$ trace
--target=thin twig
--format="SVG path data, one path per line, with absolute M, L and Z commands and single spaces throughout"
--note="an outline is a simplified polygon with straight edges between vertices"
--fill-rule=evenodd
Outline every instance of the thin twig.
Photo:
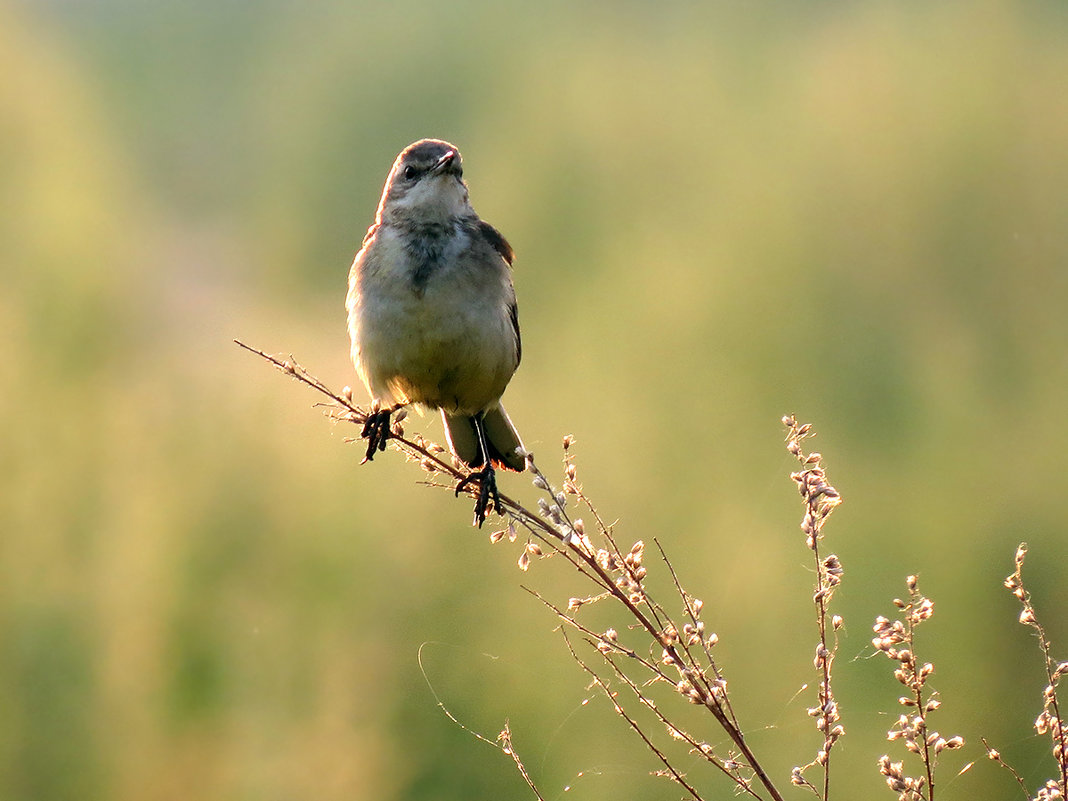
M 1031 799 L 1031 794 L 1024 780 L 1015 769 L 1001 758 L 1000 752 L 990 746 L 988 742 L 985 738 L 981 738 L 982 743 L 986 749 L 988 758 L 1010 773 L 1013 776 L 1023 792 L 1025 799 Z
M 672 732 L 676 733 L 698 753 L 722 772 L 743 792 L 757 798 L 761 798 L 752 788 L 750 782 L 735 774 L 717 757 L 712 749 L 705 743 L 700 743 L 691 735 L 671 722 L 663 713 L 659 707 L 643 694 L 635 682 L 611 659 L 611 655 L 607 653 L 603 656 L 618 678 L 627 684 L 637 699 L 650 710 Z
M 690 618 L 692 624 L 697 630 L 699 622 L 691 604 L 689 597 L 683 588 L 676 572 L 659 540 L 654 536 L 653 540 L 659 551 L 663 562 L 667 568 L 679 595 L 683 598 L 687 614 Z M 703 653 L 716 679 L 721 682 L 725 681 L 704 637 L 698 637 Z M 739 723 L 728 696 L 724 694 L 722 705 L 732 723 L 736 726 L 740 727 Z M 687 646 L 686 648 L 687 655 L 692 659 Z
M 702 801 L 702 797 L 691 785 L 686 782 L 684 775 L 679 772 L 661 750 L 654 744 L 637 723 L 621 706 L 614 695 L 597 673 L 590 668 L 578 655 L 564 630 L 563 636 L 568 649 L 576 662 L 591 678 L 594 683 L 602 690 L 616 711 L 638 735 L 657 758 L 661 761 L 672 778 L 690 794 L 695 801 Z
M 822 557 L 820 549 L 823 525 L 841 502 L 841 495 L 828 483 L 819 453 L 805 453 L 802 447 L 803 440 L 813 435 L 810 424 L 798 424 L 796 416 L 788 415 L 781 420 L 787 429 L 787 449 L 800 463 L 801 469 L 791 475 L 804 501 L 805 513 L 801 523 L 807 546 L 813 555 L 817 586 L 812 598 L 815 604 L 818 639 L 814 664 L 819 673 L 816 706 L 809 710 L 824 738 L 823 746 L 810 763 L 792 770 L 792 781 L 795 785 L 808 787 L 823 801 L 829 800 L 831 753 L 834 745 L 844 732 L 832 686 L 832 669 L 838 646 L 837 635 L 831 642 L 828 636 L 829 604 L 842 577 L 841 565 L 836 555 Z M 822 768 L 822 792 L 804 776 L 806 770 L 817 765 Z M 842 622 L 836 617 L 831 624 L 835 630 Z
M 513 746 L 510 729 L 507 720 L 503 729 L 497 738 L 504 753 L 511 756 L 519 772 L 539 801 L 545 801 L 529 774 L 524 764 Z
M 1046 786 L 1054 784 L 1062 797 L 1068 793 L 1068 731 L 1060 712 L 1058 692 L 1061 677 L 1068 674 L 1068 662 L 1058 663 L 1053 656 L 1051 643 L 1033 605 L 1030 592 L 1026 589 L 1022 572 L 1028 550 L 1027 543 L 1020 543 L 1015 554 L 1015 571 L 1004 580 L 1004 586 L 1012 592 L 1022 605 L 1019 621 L 1033 630 L 1039 642 L 1044 661 L 1044 667 L 1048 682 L 1043 694 L 1043 709 L 1034 725 L 1039 734 L 1049 733 L 1053 742 L 1053 755 L 1057 765 L 1059 777 L 1055 783 L 1052 779 Z

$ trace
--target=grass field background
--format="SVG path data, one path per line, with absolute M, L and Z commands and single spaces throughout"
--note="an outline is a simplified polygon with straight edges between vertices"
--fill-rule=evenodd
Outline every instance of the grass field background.
M 899 707 L 889 662 L 872 657 L 871 624 L 916 572 L 937 613 L 920 632 L 921 658 L 935 662 L 941 731 L 966 737 L 965 751 L 945 755 L 939 798 L 1009 799 L 1015 783 L 983 758 L 983 735 L 1035 786 L 1053 774 L 1048 744 L 1031 729 L 1045 681 L 1037 649 L 1002 582 L 1020 540 L 1033 546 L 1027 576 L 1061 658 L 1068 656 L 1068 433 L 1068 14 L 1058 2 L 836 3 L 511 3 L 68 2 L 0 3 L 0 341 L 0 798 L 30 801 L 523 799 L 530 796 L 510 761 L 447 720 L 435 701 L 491 740 L 505 723 L 547 799 L 677 799 L 680 790 L 647 774 L 657 767 L 567 656 L 552 618 L 519 585 L 530 584 L 559 602 L 583 592 L 573 573 L 554 560 L 517 571 L 518 550 L 469 527 L 470 503 L 415 485 L 421 475 L 395 455 L 359 467 L 360 451 L 312 406 L 317 398 L 232 344 L 232 338 L 294 357 L 331 386 L 355 385 L 342 311 L 346 276 L 395 153 L 423 135 L 450 139 L 462 149 L 474 207 L 514 244 L 525 357 L 505 400 L 542 467 L 554 466 L 563 434 L 575 434 L 581 480 L 623 542 L 658 537 L 705 608 L 743 723 L 782 783 L 821 743 L 804 709 L 812 704 L 812 578 L 778 419 L 790 411 L 815 424 L 831 478 L 846 500 L 825 531 L 847 570 L 836 603 L 846 622 L 836 673 L 846 735 L 835 758 L 833 791 L 841 798 L 891 798 L 874 766 Z M 728 798 L 729 788 L 684 759 L 709 797 Z M 507 475 L 504 491 L 535 498 L 526 477 Z M 430 415 L 408 425 L 440 439 L 439 422 Z

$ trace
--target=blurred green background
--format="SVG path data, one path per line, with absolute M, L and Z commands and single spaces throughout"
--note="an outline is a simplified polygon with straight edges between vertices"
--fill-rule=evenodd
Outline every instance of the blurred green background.
M 528 799 L 512 763 L 446 719 L 433 693 L 469 728 L 493 738 L 508 719 L 519 750 L 548 799 L 679 798 L 679 790 L 646 774 L 656 766 L 566 655 L 551 617 L 518 586 L 527 582 L 560 602 L 583 589 L 557 561 L 517 571 L 518 546 L 494 545 L 469 526 L 470 504 L 415 485 L 420 475 L 395 456 L 359 467 L 360 450 L 310 405 L 318 399 L 231 343 L 232 337 L 296 358 L 332 387 L 354 384 L 342 311 L 346 276 L 395 153 L 423 135 L 460 145 L 475 207 L 514 244 L 525 355 L 505 402 L 544 467 L 555 466 L 562 434 L 576 434 L 581 481 L 625 542 L 658 536 L 705 607 L 743 722 L 781 782 L 820 745 L 809 717 L 814 639 L 810 569 L 778 418 L 790 411 L 815 424 L 831 478 L 847 498 L 826 531 L 847 572 L 836 603 L 847 624 L 836 671 L 847 733 L 833 769 L 839 798 L 891 797 L 874 767 L 898 708 L 890 662 L 872 657 L 870 626 L 915 571 L 937 612 L 920 633 L 920 657 L 935 661 L 941 732 L 966 736 L 968 748 L 943 759 L 942 798 L 1004 799 L 1016 785 L 982 757 L 984 735 L 1035 785 L 1053 773 L 1047 741 L 1032 732 L 1044 681 L 1039 654 L 1002 582 L 1019 540 L 1031 542 L 1030 585 L 1062 659 L 1068 656 L 1068 434 L 1068 11 L 1062 2 L 542 3 L 149 2 L 145 0 L 0 2 L 0 337 L 4 343 L 0 382 L 0 798 L 32 801 L 168 799 Z M 730 798 L 727 785 L 685 756 L 680 760 L 709 797 Z M 535 498 L 526 478 L 508 475 L 505 491 Z M 411 423 L 440 438 L 436 418 Z

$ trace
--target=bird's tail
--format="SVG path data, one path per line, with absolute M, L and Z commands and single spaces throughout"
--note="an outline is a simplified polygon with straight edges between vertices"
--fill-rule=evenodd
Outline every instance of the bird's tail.
M 483 424 L 488 446 L 490 460 L 493 465 L 519 471 L 525 469 L 525 459 L 517 453 L 515 449 L 523 447 L 518 433 L 502 406 L 498 405 L 483 413 Z M 475 418 L 470 416 L 451 416 L 442 410 L 442 416 L 446 431 L 449 445 L 452 452 L 473 468 L 481 467 L 483 462 L 477 434 Z

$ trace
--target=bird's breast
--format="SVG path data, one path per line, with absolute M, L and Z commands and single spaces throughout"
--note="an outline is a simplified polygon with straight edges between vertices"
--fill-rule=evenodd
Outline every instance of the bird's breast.
M 498 400 L 517 365 L 517 348 L 508 311 L 513 297 L 509 275 L 502 261 L 499 266 L 473 250 L 467 233 L 458 232 L 448 237 L 429 237 L 420 242 L 389 235 L 365 248 L 354 267 L 349 307 L 354 350 L 362 375 L 374 395 L 472 414 Z

